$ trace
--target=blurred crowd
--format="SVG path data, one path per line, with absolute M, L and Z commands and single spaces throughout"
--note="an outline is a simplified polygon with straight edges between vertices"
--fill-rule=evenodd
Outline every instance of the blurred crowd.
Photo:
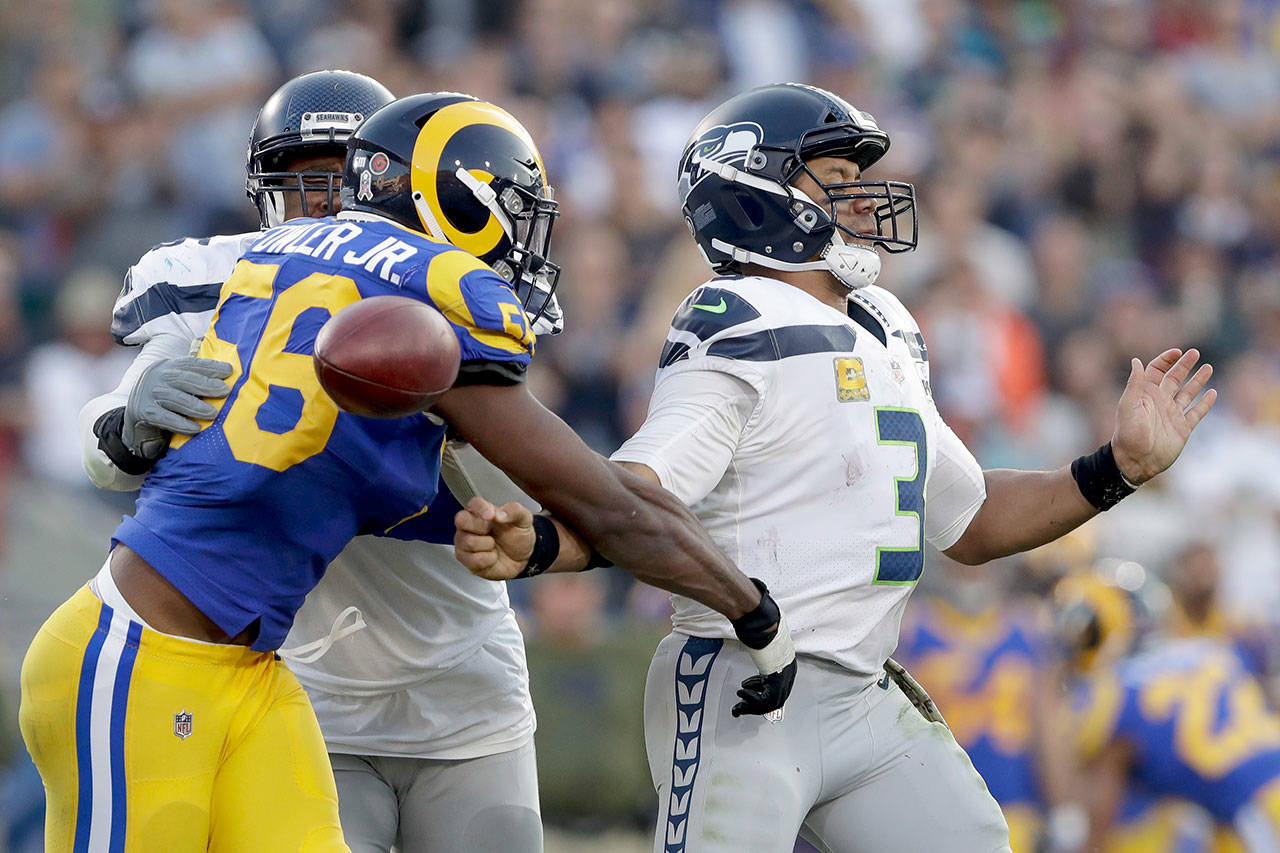
M 46 0 L 0 4 L 0 500 L 18 483 L 87 494 L 74 418 L 82 402 L 113 387 L 133 353 L 114 345 L 107 331 L 110 306 L 127 267 L 152 245 L 179 237 L 255 230 L 258 219 L 243 193 L 247 132 L 264 97 L 291 75 L 327 67 L 372 74 L 398 95 L 435 90 L 465 91 L 507 107 L 538 139 L 563 212 L 553 246 L 568 323 L 562 336 L 541 341 L 531 380 L 536 393 L 603 453 L 615 449 L 641 420 L 668 320 L 680 299 L 709 275 L 679 217 L 674 175 L 679 153 L 694 123 L 722 98 L 757 84 L 795 79 L 831 89 L 874 115 L 893 143 L 870 177 L 912 181 L 920 199 L 920 249 L 886 259 L 881 281 L 916 312 L 929 347 L 934 395 L 944 415 L 986 467 L 1057 467 L 1109 438 L 1114 407 L 1133 356 L 1149 359 L 1167 346 L 1198 347 L 1215 367 L 1221 398 L 1175 468 L 1087 527 L 1084 561 L 1123 558 L 1172 583 L 1206 587 L 1216 629 L 1258 637 L 1260 678 L 1271 681 L 1280 598 L 1280 3 L 1271 0 L 446 0 Z M 564 586 L 580 607 L 556 607 L 549 596 L 515 590 L 534 649 L 591 649 L 662 631 L 665 597 L 602 571 Z M 1029 563 L 1015 560 L 981 581 L 987 602 L 1018 594 Z M 640 747 L 636 795 L 615 786 L 613 814 L 647 813 Z M 638 712 L 634 682 L 616 689 L 569 680 L 593 699 L 608 696 Z M 967 587 L 944 567 L 926 583 L 938 597 L 964 599 Z M 547 810 L 574 818 L 572 790 Z M 6 559 L 0 575 L 24 570 Z

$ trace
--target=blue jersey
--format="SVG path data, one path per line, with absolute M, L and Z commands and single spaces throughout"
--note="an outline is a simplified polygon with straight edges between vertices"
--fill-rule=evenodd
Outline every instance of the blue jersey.
M 1268 707 L 1261 688 L 1229 646 L 1218 641 L 1200 639 L 1173 641 L 1123 660 L 1114 667 L 1077 684 L 1073 700 L 1079 723 L 1080 746 L 1088 758 L 1108 743 L 1123 740 L 1132 750 L 1131 780 L 1155 795 L 1179 797 L 1199 804 L 1220 821 L 1229 822 L 1266 784 L 1280 779 L 1280 718 Z
M 1018 609 L 1001 611 L 992 609 L 976 617 L 964 614 L 939 601 L 932 599 L 912 604 L 913 611 L 893 657 L 909 667 L 934 700 L 960 745 L 964 748 L 1002 809 L 1014 805 L 1040 806 L 1040 799 L 1029 710 L 1038 672 L 1046 658 L 1044 629 L 1032 612 Z
M 522 381 L 533 349 L 533 336 L 515 293 L 489 267 L 465 252 L 375 217 L 297 220 L 264 233 L 247 251 L 224 286 L 199 355 L 232 363 L 231 392 L 224 400 L 212 400 L 218 415 L 195 436 L 178 436 L 144 483 L 134 518 L 125 518 L 113 537 L 138 553 L 231 637 L 257 624 L 254 650 L 274 650 L 282 644 L 298 608 L 333 559 L 356 534 L 430 539 L 427 509 L 436 496 L 444 429 L 421 414 L 392 420 L 362 418 L 339 410 L 319 385 L 312 362 L 315 335 L 331 315 L 364 297 L 393 294 L 421 300 L 440 310 L 458 334 L 462 361 L 458 383 L 508 384 Z

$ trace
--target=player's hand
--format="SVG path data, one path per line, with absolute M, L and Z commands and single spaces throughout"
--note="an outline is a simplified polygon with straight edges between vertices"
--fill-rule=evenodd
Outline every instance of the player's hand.
M 762 592 L 761 602 L 755 609 L 732 622 L 736 635 L 746 646 L 760 673 L 743 681 L 736 695 L 742 700 L 733 706 L 731 713 L 735 718 L 744 714 L 762 715 L 781 708 L 790 694 L 797 672 L 795 651 L 785 617 L 763 583 L 753 578 L 753 582 Z
M 124 412 L 120 439 L 134 455 L 157 460 L 165 451 L 172 433 L 195 434 L 202 428 L 197 420 L 210 421 L 216 416 L 216 409 L 202 398 L 224 398 L 230 393 L 230 387 L 224 380 L 232 373 L 232 366 L 227 362 L 191 357 L 161 360 L 144 370 L 131 391 Z
M 455 556 L 473 574 L 486 579 L 498 581 L 513 579 L 523 570 L 532 553 L 536 537 L 531 510 L 515 501 L 499 507 L 479 496 L 473 498 L 455 516 Z
M 1167 469 L 1177 458 L 1193 430 L 1212 407 L 1217 397 L 1216 389 L 1209 389 L 1196 401 L 1212 374 L 1212 365 L 1204 364 L 1191 375 L 1200 355 L 1197 350 L 1170 349 L 1161 354 L 1144 367 L 1139 359 L 1133 359 L 1129 378 L 1117 408 L 1116 425 L 1111 444 L 1116 463 L 1125 477 L 1135 484 L 1141 484 Z

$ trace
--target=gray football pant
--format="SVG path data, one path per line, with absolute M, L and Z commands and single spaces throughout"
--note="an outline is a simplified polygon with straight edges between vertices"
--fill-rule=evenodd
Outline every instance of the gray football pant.
M 759 716 L 731 717 L 739 682 L 757 672 L 742 644 L 671 634 L 659 644 L 648 675 L 645 700 L 646 747 L 660 806 L 654 846 L 655 853 L 744 853 L 790 853 L 798 833 L 826 853 L 877 853 L 935 851 L 986 853 L 1009 850 L 1008 828 L 996 802 L 945 724 L 928 722 L 890 679 L 870 680 L 829 662 L 802 655 L 794 688 L 779 721 Z
M 460 851 L 515 853 L 542 853 L 543 845 L 534 746 L 531 742 L 515 750 L 472 759 L 448 760 L 330 754 L 338 791 L 341 826 L 352 853 L 387 853 L 394 843 L 402 853 L 456 853 Z

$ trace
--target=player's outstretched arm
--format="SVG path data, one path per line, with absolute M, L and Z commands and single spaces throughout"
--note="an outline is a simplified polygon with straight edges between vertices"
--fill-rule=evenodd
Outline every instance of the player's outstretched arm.
M 643 581 L 695 599 L 733 619 L 753 609 L 761 600 L 757 589 L 712 542 L 700 523 L 675 496 L 656 484 L 636 476 L 591 450 L 572 430 L 528 393 L 524 386 L 473 385 L 451 388 L 432 409 L 447 420 L 483 455 L 507 473 L 528 494 L 584 538 L 589 545 Z
M 1190 435 L 1216 401 L 1216 389 L 1204 390 L 1213 370 L 1207 363 L 1192 373 L 1199 358 L 1198 350 L 1169 349 L 1144 366 L 1139 359 L 1133 359 L 1129 378 L 1118 404 L 1113 439 L 1096 452 L 1056 471 L 1019 471 L 1003 469 L 984 471 L 987 498 L 960 539 L 945 552 L 949 558 L 972 565 L 1033 548 L 1058 538 L 1113 505 L 1143 483 L 1170 467 L 1180 454 Z
M 699 600 L 731 619 L 739 639 L 748 647 L 761 674 L 743 682 L 733 714 L 761 714 L 780 707 L 789 693 L 796 673 L 795 655 L 783 615 L 761 582 L 747 578 L 714 544 L 700 523 L 676 497 L 655 483 L 623 469 L 590 450 L 576 434 L 528 393 L 524 386 L 473 386 L 451 388 L 436 404 L 433 411 L 448 420 L 475 448 L 509 475 L 528 494 L 563 521 L 544 533 L 544 537 L 576 532 L 588 544 L 584 547 L 568 537 L 548 547 L 551 566 L 568 546 L 578 554 L 560 567 L 586 562 L 580 554 L 592 547 L 641 581 Z M 517 566 L 521 571 L 540 546 L 531 517 L 526 530 L 500 530 L 495 540 L 510 548 L 500 566 L 496 557 L 486 568 L 508 573 Z M 486 551 L 496 516 L 491 505 L 471 504 L 459 516 L 459 536 L 478 537 L 464 542 L 463 551 Z M 524 528 L 523 518 L 512 525 L 508 519 L 499 526 Z

